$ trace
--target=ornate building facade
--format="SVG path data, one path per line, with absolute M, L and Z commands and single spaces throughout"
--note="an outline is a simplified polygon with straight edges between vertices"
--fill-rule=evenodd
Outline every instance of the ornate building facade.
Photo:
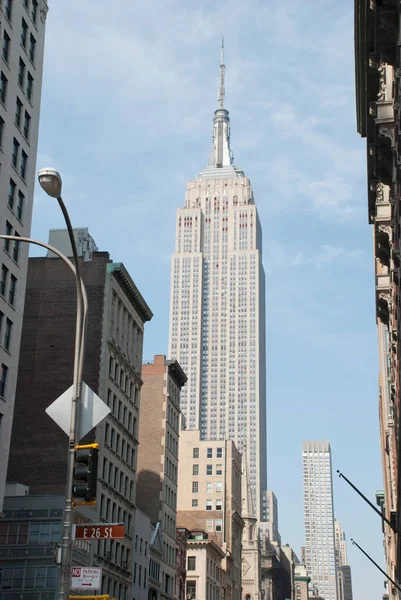
M 188 429 L 200 431 L 201 439 L 220 440 L 233 440 L 240 452 L 245 444 L 247 448 L 250 483 L 257 520 L 266 520 L 266 380 L 265 329 L 265 278 L 262 260 L 262 231 L 250 181 L 241 169 L 235 167 L 230 146 L 230 125 L 229 114 L 224 103 L 224 57 L 222 48 L 220 95 L 219 106 L 214 115 L 212 145 L 208 166 L 193 180 L 188 182 L 184 206 L 177 211 L 175 252 L 172 258 L 169 343 L 169 356 L 179 361 L 188 378 L 181 395 L 181 407 Z
M 379 361 L 379 396 L 378 400 L 384 493 L 381 503 L 383 514 L 393 525 L 383 524 L 387 572 L 390 578 L 399 583 L 400 579 L 399 567 L 400 561 L 401 538 L 396 536 L 394 529 L 400 530 L 401 516 L 398 504 L 401 484 L 398 471 L 400 451 L 400 379 L 399 362 L 401 350 L 400 341 L 400 312 L 401 308 L 400 285 L 401 272 L 400 251 L 401 136 L 400 123 L 401 115 L 400 12 L 400 3 L 395 0 L 355 0 L 356 105 L 358 133 L 367 140 L 368 220 L 373 227 L 376 299 L 376 317 L 378 333 Z M 387 589 L 390 599 L 398 593 L 389 580 Z

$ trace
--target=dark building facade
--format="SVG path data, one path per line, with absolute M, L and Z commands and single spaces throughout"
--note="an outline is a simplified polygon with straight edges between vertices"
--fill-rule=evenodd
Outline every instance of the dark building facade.
M 4 518 L 0 523 L 0 600 L 53 600 L 57 597 L 58 589 L 59 568 L 54 561 L 56 543 L 60 543 L 64 503 L 64 496 L 6 496 L 4 504 Z M 87 566 L 91 565 L 90 543 L 85 541 L 75 541 L 73 549 L 73 565 Z M 81 516 L 76 512 L 76 522 L 79 522 Z
M 84 440 L 99 442 L 97 501 L 92 520 L 96 522 L 123 522 L 126 526 L 124 540 L 104 540 L 92 543 L 93 565 L 102 567 L 103 579 L 102 591 L 120 600 L 131 598 L 131 567 L 134 553 L 135 503 L 138 432 L 144 323 L 152 318 L 152 313 L 122 263 L 113 263 L 107 252 L 87 251 L 89 236 L 85 236 L 86 230 L 76 230 L 81 259 L 81 273 L 87 289 L 89 310 L 83 376 L 84 382 L 106 402 L 111 412 Z M 46 408 L 72 384 L 76 312 L 75 280 L 67 266 L 59 258 L 48 257 L 29 259 L 26 308 L 23 324 L 20 365 L 8 474 L 8 480 L 29 486 L 31 494 L 65 494 L 67 452 L 67 437 L 45 412 Z M 53 235 L 53 243 L 57 248 L 58 234 Z M 64 246 L 62 234 L 59 245 Z

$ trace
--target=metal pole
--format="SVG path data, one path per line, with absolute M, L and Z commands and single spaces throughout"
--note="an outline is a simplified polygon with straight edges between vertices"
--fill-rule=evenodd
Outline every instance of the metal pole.
M 71 404 L 70 427 L 67 469 L 66 494 L 64 514 L 60 580 L 59 593 L 59 600 L 68 600 L 71 581 L 73 507 L 72 502 L 72 494 L 74 470 L 75 448 L 79 439 L 79 414 L 82 384 L 82 373 L 85 338 L 86 314 L 82 312 L 83 304 L 82 289 L 83 283 L 81 278 L 77 248 L 73 230 L 69 214 L 60 195 L 57 199 L 64 216 L 69 236 L 75 264 L 77 312 L 76 323 L 73 387 L 73 395 Z
M 344 479 L 362 498 L 380 517 L 384 522 L 386 522 L 393 531 L 398 534 L 397 530 L 393 525 L 377 508 L 355 485 L 345 476 L 338 470 L 337 471 L 339 477 Z
M 352 544 L 357 546 L 360 551 L 365 555 L 390 582 L 400 591 L 401 591 L 401 587 L 376 563 L 362 548 L 359 544 L 357 544 L 351 537 L 351 540 Z

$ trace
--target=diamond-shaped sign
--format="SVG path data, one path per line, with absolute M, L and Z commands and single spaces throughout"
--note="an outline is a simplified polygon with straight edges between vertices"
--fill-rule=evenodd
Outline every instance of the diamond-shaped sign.
M 97 425 L 111 412 L 109 407 L 102 401 L 100 397 L 96 394 L 83 382 L 82 384 L 80 410 L 80 423 L 78 440 L 85 436 L 91 429 Z M 68 436 L 70 432 L 70 426 L 71 406 L 73 391 L 73 386 L 71 386 L 57 399 L 48 407 L 45 411 Z

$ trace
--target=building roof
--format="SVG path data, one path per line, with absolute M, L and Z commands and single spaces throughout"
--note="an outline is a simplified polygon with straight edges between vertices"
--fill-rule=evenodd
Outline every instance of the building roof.
M 122 286 L 128 296 L 142 317 L 145 322 L 151 320 L 153 313 L 149 307 L 130 276 L 123 263 L 109 263 L 107 266 L 107 273 L 113 273 L 116 278 Z

